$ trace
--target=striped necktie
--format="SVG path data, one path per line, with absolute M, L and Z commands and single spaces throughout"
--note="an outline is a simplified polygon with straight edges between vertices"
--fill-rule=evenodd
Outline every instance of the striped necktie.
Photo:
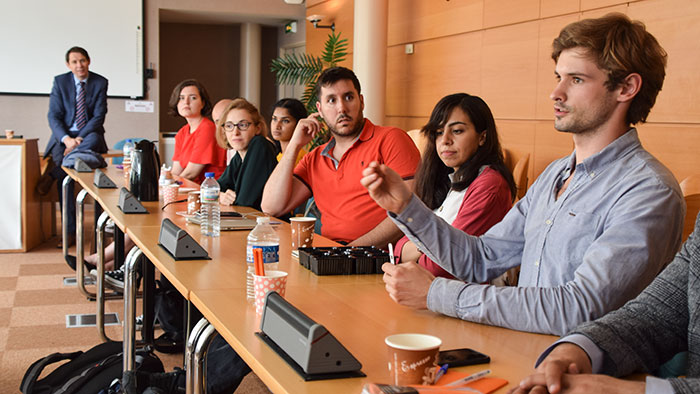
M 76 105 L 76 114 L 75 123 L 78 130 L 82 129 L 87 123 L 87 115 L 85 99 L 86 94 L 85 89 L 85 82 L 81 80 L 80 85 L 80 90 L 78 93 Z

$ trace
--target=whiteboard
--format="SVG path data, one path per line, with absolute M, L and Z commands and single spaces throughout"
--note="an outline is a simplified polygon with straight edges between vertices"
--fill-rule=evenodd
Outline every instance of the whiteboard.
M 54 76 L 70 71 L 65 64 L 65 53 L 70 47 L 79 46 L 88 50 L 91 61 L 89 69 L 109 79 L 108 95 L 114 97 L 144 97 L 143 62 L 143 0 L 0 0 L 0 93 L 37 94 L 50 94 Z
M 0 148 L 0 175 L 3 180 L 3 191 L 0 195 L 0 233 L 0 250 L 22 250 L 22 244 L 21 190 L 22 182 L 22 145 L 2 145 Z

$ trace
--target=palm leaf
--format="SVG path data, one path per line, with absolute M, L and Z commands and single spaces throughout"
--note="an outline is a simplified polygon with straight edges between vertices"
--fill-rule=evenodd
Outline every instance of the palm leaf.
M 317 112 L 316 103 L 317 99 L 315 93 L 317 82 L 317 77 L 315 79 L 307 83 L 303 94 L 301 100 L 304 104 L 309 114 Z
M 321 59 L 312 55 L 306 54 L 297 55 L 296 53 L 287 54 L 280 58 L 271 60 L 270 70 L 276 74 L 278 84 L 306 84 L 316 76 L 323 70 L 323 63 Z
M 340 39 L 340 33 L 331 32 L 329 35 L 322 53 L 321 58 L 328 67 L 335 67 L 339 63 L 345 60 L 347 55 L 348 39 Z

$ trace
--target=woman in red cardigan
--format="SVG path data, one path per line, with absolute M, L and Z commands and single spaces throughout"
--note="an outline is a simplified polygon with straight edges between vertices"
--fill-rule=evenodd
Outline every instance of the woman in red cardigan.
M 493 116 L 488 106 L 481 98 L 463 93 L 447 95 L 437 103 L 428 122 L 420 131 L 426 136 L 427 144 L 416 175 L 415 193 L 438 216 L 455 227 L 472 235 L 481 235 L 502 219 L 511 207 L 516 191 L 514 179 L 505 164 Z M 395 251 L 401 262 L 416 261 L 435 275 L 452 278 L 450 274 L 432 261 L 404 236 L 397 244 Z

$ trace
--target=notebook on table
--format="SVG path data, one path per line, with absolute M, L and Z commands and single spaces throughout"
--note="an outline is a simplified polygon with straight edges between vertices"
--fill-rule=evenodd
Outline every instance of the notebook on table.
M 256 225 L 256 220 L 244 218 L 220 218 L 220 230 L 223 231 L 248 230 L 252 230 Z M 186 218 L 187 223 L 190 223 L 200 225 L 201 221 L 199 215 L 194 215 L 194 216 Z

